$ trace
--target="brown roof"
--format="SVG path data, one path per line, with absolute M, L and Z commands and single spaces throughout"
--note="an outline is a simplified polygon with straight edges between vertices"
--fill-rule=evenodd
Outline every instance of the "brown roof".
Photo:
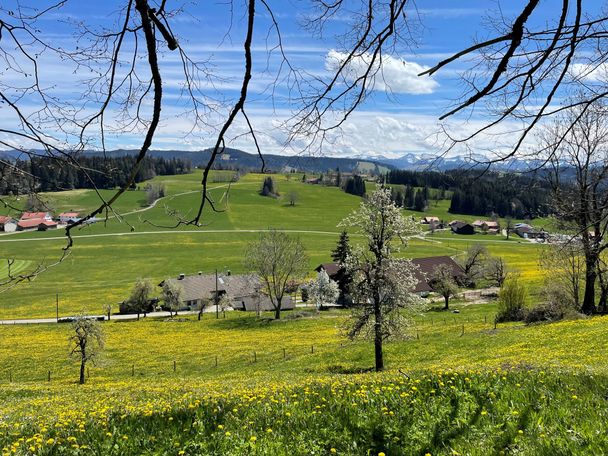
M 316 269 L 315 267 L 315 271 L 320 272 L 322 268 L 330 277 L 335 276 L 342 268 L 342 266 L 338 263 L 332 262 L 334 263 L 326 263 L 319 265 Z
M 419 281 L 412 291 L 417 293 L 420 292 L 432 291 L 432 289 L 428 282 L 435 272 L 436 268 L 442 265 L 444 265 L 450 268 L 455 278 L 462 277 L 464 273 L 464 271 L 461 266 L 456 263 L 450 256 L 438 256 L 434 257 L 429 257 L 413 259 L 411 260 L 414 265 L 418 266 L 418 268 L 415 272 L 415 276 Z
M 185 276 L 183 279 L 173 278 L 167 280 L 182 286 L 184 291 L 182 298 L 183 301 L 192 301 L 202 299 L 212 299 L 215 294 L 216 286 L 215 274 L 201 274 L 197 275 Z M 218 292 L 225 292 L 231 299 L 236 299 L 254 294 L 256 290 L 261 288 L 261 281 L 255 274 L 245 274 L 243 275 L 228 275 L 218 276 L 217 286 Z M 161 282 L 160 286 L 165 283 Z

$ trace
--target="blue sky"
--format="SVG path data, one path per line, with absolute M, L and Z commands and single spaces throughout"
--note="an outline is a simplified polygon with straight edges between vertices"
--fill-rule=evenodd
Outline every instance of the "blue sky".
M 489 25 L 489 17 L 496 17 L 499 10 L 505 17 L 513 17 L 524 2 L 517 0 L 499 1 L 418 1 L 417 6 L 421 22 L 413 32 L 417 42 L 397 49 L 384 57 L 383 80 L 378 80 L 371 95 L 340 131 L 332 135 L 322 152 L 328 155 L 351 156 L 374 155 L 397 156 L 410 152 L 430 154 L 440 153 L 445 144 L 437 118 L 459 97 L 463 88 L 460 77 L 470 64 L 465 61 L 453 64 L 432 78 L 416 76 L 419 71 L 468 46 L 475 40 L 495 36 Z M 162 123 L 152 147 L 158 149 L 201 149 L 214 144 L 216 130 L 228 112 L 227 106 L 238 95 L 243 67 L 242 41 L 245 29 L 245 5 L 243 1 L 228 2 L 198 1 L 179 3 L 167 0 L 168 8 L 183 5 L 183 11 L 169 20 L 182 48 L 195 61 L 204 62 L 210 77 L 201 81 L 200 94 L 213 108 L 204 116 L 205 124 L 194 124 L 192 112 L 182 94 L 184 80 L 178 55 L 165 50 L 161 55 L 161 67 L 165 90 Z M 303 138 L 287 143 L 287 135 L 282 126 L 298 106 L 285 71 L 278 72 L 281 59 L 277 51 L 269 53 L 277 39 L 267 13 L 258 1 L 257 23 L 254 35 L 254 75 L 246 108 L 258 135 L 263 153 L 301 154 L 307 143 Z M 285 51 L 290 61 L 298 70 L 323 78 L 327 77 L 336 58 L 340 58 L 340 37 L 350 26 L 350 16 L 345 12 L 329 22 L 322 37 L 314 36 L 302 26 L 303 20 L 311 14 L 308 1 L 269 1 L 279 23 Z M 95 26 L 115 27 L 124 1 L 110 0 L 101 2 L 68 0 L 64 7 L 49 14 L 38 23 L 38 30 L 52 43 L 71 50 L 75 47 L 74 33 L 79 20 Z M 57 60 L 53 53 L 42 53 L 39 61 L 45 85 L 55 96 L 83 107 L 84 114 L 97 105 L 94 99 L 82 97 L 91 69 L 75 67 L 73 62 Z M 113 106 L 106 127 L 108 148 L 137 148 L 141 142 L 140 130 L 131 130 L 117 107 Z M 482 124 L 487 115 L 482 106 L 471 113 L 451 120 L 448 127 L 460 132 L 471 131 Z M 254 151 L 243 119 L 239 119 L 229 134 L 229 146 Z M 550 0 L 544 2 L 534 18 L 536 24 L 553 19 L 560 2 Z M 484 137 L 469 146 L 481 153 L 505 146 L 494 137 Z M 40 101 L 33 96 L 22 100 L 34 112 Z M 23 76 L 8 73 L 2 76 L 18 86 Z M 0 120 L 6 124 L 11 122 L 10 113 L 0 106 Z M 98 130 L 91 129 L 90 144 L 99 147 Z M 585 2 L 586 7 L 598 9 L 600 2 Z M 31 0 L 38 6 L 49 2 Z M 513 126 L 503 125 L 502 132 Z

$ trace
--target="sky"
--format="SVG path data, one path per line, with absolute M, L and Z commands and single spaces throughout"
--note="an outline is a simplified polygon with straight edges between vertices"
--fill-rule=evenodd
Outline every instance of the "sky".
M 413 39 L 384 54 L 381 78 L 377 78 L 369 96 L 339 129 L 331 133 L 321 149 L 309 148 L 311 139 L 302 137 L 290 138 L 285 125 L 301 105 L 294 79 L 276 48 L 278 37 L 265 7 L 258 0 L 253 45 L 253 74 L 246 109 L 263 153 L 298 154 L 313 151 L 326 155 L 358 157 L 379 156 L 396 157 L 411 153 L 435 156 L 446 149 L 445 129 L 463 136 L 482 126 L 489 116 L 488 107 L 480 106 L 443 124 L 437 120 L 464 92 L 462 77 L 471 69 L 472 61 L 459 61 L 431 76 L 418 77 L 419 73 L 477 40 L 495 36 L 491 23 L 499 15 L 512 19 L 521 8 L 522 0 L 486 1 L 418 0 L 415 13 L 420 22 L 410 31 Z M 200 122 L 194 122 L 195 115 L 184 91 L 183 63 L 178 54 L 161 45 L 161 73 L 163 78 L 164 102 L 160 127 L 152 145 L 153 149 L 199 150 L 214 145 L 218 130 L 239 93 L 244 65 L 242 44 L 246 26 L 246 4 L 241 1 L 203 1 L 179 2 L 167 0 L 167 9 L 182 8 L 168 21 L 184 52 L 204 70 L 198 74 L 196 95 L 205 106 L 199 105 Z M 292 67 L 307 78 L 328 79 L 345 54 L 342 39 L 352 25 L 353 13 L 345 10 L 328 21 L 322 35 L 312 33 L 303 23 L 315 13 L 307 0 L 267 1 L 279 25 L 284 52 Z M 78 114 L 82 119 L 99 107 L 108 86 L 91 84 L 91 77 L 104 69 L 102 62 L 59 59 L 54 52 L 41 52 L 33 43 L 40 71 L 41 85 L 56 99 L 79 108 Z M 85 48 L 88 43 L 77 35 L 80 24 L 112 30 L 124 19 L 123 8 L 126 1 L 108 0 L 101 2 L 68 0 L 63 7 L 47 12 L 36 24 L 37 33 L 53 46 L 72 51 Z M 139 148 L 142 141 L 141 127 L 128 122 L 136 107 L 110 103 L 104 126 L 106 149 Z M 510 146 L 504 139 L 515 126 L 506 122 L 497 128 L 499 134 L 483 136 L 461 148 L 455 148 L 450 154 L 469 152 L 484 154 Z M 227 146 L 254 152 L 254 145 L 243 117 L 239 116 L 228 134 Z M 23 61 L 23 72 L 5 70 L 0 76 L 3 87 L 27 87 L 32 75 Z M 554 18 L 560 1 L 545 0 L 532 23 L 541 24 Z M 49 135 L 58 136 L 71 131 L 66 122 L 61 129 L 47 113 L 37 119 L 48 128 Z M 33 116 L 41 106 L 40 98 L 28 93 L 18 101 L 26 112 Z M 87 147 L 101 147 L 98 123 L 93 123 L 86 134 Z M 14 114 L 4 105 L 0 105 L 0 123 L 15 125 Z M 134 41 L 124 43 L 122 70 L 134 48 Z M 147 98 L 140 108 L 145 116 L 149 114 L 150 102 Z M 39 8 L 51 3 L 43 0 L 28 0 Z M 136 67 L 145 76 L 145 60 L 139 59 Z M 601 1 L 584 3 L 591 10 L 599 8 Z M 351 72 L 357 75 L 363 66 L 352 65 Z M 4 13 L 16 5 L 10 1 L 4 5 Z M 350 1 L 354 12 L 360 1 Z

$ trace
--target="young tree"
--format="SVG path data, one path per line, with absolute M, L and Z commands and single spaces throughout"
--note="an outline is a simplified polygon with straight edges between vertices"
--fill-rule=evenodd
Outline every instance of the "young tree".
M 506 217 L 505 220 L 505 225 L 506 239 L 509 240 L 511 233 L 512 232 L 514 228 L 513 221 L 511 217 Z
M 340 295 L 340 290 L 337 283 L 329 278 L 328 274 L 323 269 L 317 274 L 317 278 L 313 281 L 311 281 L 308 287 L 308 292 L 310 297 L 318 309 L 327 304 L 334 304 Z
M 136 312 L 138 321 L 140 317 L 140 313 L 144 313 L 144 318 L 149 308 L 150 298 L 154 288 L 149 279 L 143 279 L 139 278 L 135 284 L 128 301 L 128 307 L 131 312 Z
M 348 226 L 357 229 L 367 240 L 367 249 L 355 248 L 346 260 L 346 270 L 354 277 L 351 289 L 355 301 L 346 334 L 351 338 L 371 334 L 374 340 L 375 366 L 376 371 L 384 370 L 383 345 L 384 340 L 398 332 L 406 322 L 407 313 L 419 308 L 421 304 L 420 298 L 410 292 L 418 281 L 414 276 L 414 267 L 408 260 L 396 259 L 395 255 L 401 247 L 407 244 L 407 237 L 418 233 L 418 226 L 414 221 L 402 217 L 401 212 L 391 200 L 390 190 L 386 188 L 379 188 L 355 211 L 341 222 L 339 226 Z
M 69 356 L 80 361 L 80 365 L 79 384 L 85 384 L 85 370 L 87 362 L 95 363 L 95 361 L 99 356 L 104 347 L 104 335 L 99 322 L 81 315 L 72 322 L 73 335 L 69 337 Z
M 485 273 L 486 279 L 490 281 L 501 288 L 508 275 L 507 265 L 501 257 L 489 257 L 486 261 L 485 269 Z
M 180 307 L 182 302 L 182 298 L 184 290 L 182 285 L 171 280 L 165 280 L 162 288 L 161 299 L 169 310 L 171 317 L 174 311 L 176 316 Z
M 562 296 L 567 297 L 568 303 L 564 303 L 570 307 L 577 310 L 581 310 L 582 295 L 585 288 L 585 259 L 583 249 L 581 242 L 572 241 L 566 243 L 550 245 L 542 249 L 540 253 L 540 265 L 545 274 L 545 288 L 550 288 L 555 291 L 559 288 Z
M 225 319 L 225 314 L 226 310 L 231 309 L 233 305 L 233 301 L 231 297 L 226 293 L 225 293 L 221 295 L 217 305 L 218 305 L 219 309 L 222 313 L 222 314 Z
M 345 264 L 347 258 L 351 253 L 351 247 L 349 243 L 349 239 L 348 232 L 344 229 L 341 233 L 335 249 L 331 252 L 331 256 L 333 261 L 339 264 Z
M 464 258 L 459 262 L 464 271 L 465 284 L 468 286 L 473 286 L 478 279 L 483 275 L 483 268 L 485 260 L 487 256 L 487 251 L 485 247 L 480 244 L 473 244 L 468 248 Z
M 295 206 L 298 200 L 298 193 L 294 190 L 293 190 L 289 192 L 287 196 L 288 197 L 288 201 L 290 206 Z
M 299 238 L 293 238 L 282 232 L 273 229 L 266 232 L 261 233 L 258 240 L 248 246 L 245 256 L 245 265 L 255 271 L 264 283 L 275 312 L 275 319 L 280 319 L 282 306 L 282 301 L 291 280 L 300 278 L 305 276 L 309 265 L 308 257 Z
M 435 268 L 429 282 L 432 289 L 444 298 L 444 310 L 449 310 L 449 299 L 457 294 L 458 290 L 458 286 L 454 279 L 454 277 L 452 269 L 444 264 L 442 264 Z
M 525 318 L 525 314 L 527 297 L 527 289 L 525 285 L 518 274 L 512 274 L 504 283 L 499 293 L 498 305 L 498 309 L 496 317 L 496 321 L 500 322 L 509 321 L 521 321 Z

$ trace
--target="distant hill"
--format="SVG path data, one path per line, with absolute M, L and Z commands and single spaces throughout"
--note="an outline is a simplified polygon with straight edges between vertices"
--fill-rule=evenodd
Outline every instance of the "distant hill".
M 278 172 L 290 171 L 292 169 L 312 173 L 319 173 L 338 168 L 343 172 L 370 173 L 374 174 L 385 173 L 395 166 L 381 163 L 373 160 L 330 157 L 304 156 L 285 156 L 270 154 L 263 154 L 266 170 Z M 238 149 L 226 148 L 223 154 L 219 156 L 214 165 L 214 169 L 243 169 L 253 171 L 261 169 L 262 163 L 258 155 L 248 153 Z M 212 148 L 199 151 L 167 150 L 151 150 L 148 156 L 167 159 L 180 159 L 190 161 L 193 166 L 201 167 L 206 165 L 211 155 Z M 0 151 L 0 159 L 9 160 L 28 159 L 22 152 L 14 151 Z M 139 151 L 119 149 L 105 152 L 106 157 L 115 157 L 136 155 Z M 104 154 L 97 151 L 85 151 L 84 154 L 91 156 Z

